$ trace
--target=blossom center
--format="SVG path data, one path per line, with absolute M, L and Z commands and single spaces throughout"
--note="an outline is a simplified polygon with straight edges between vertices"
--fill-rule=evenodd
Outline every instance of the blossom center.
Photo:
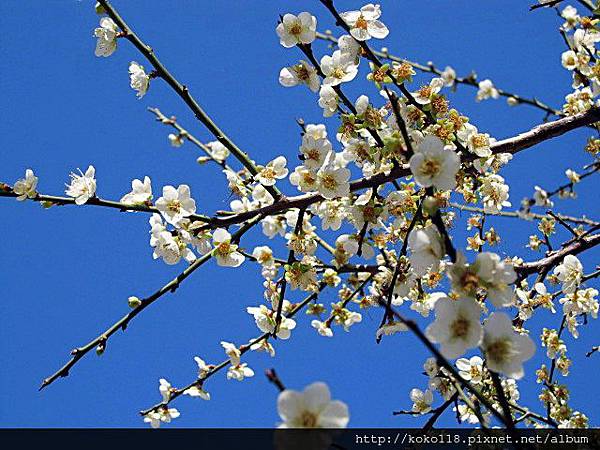
M 334 78 L 341 79 L 346 75 L 344 70 L 342 68 L 338 67 L 332 71 L 331 76 Z
M 316 180 L 315 179 L 311 173 L 307 171 L 308 172 L 303 173 L 302 177 L 305 184 L 308 185 L 312 185 L 314 184 Z
M 501 339 L 496 341 L 490 345 L 486 349 L 486 354 L 488 358 L 495 362 L 500 363 L 504 362 L 509 358 L 511 349 L 510 341 L 507 339 Z
M 461 280 L 462 285 L 465 291 L 469 292 L 473 292 L 477 289 L 479 281 L 479 279 L 477 275 L 471 272 L 466 272 L 463 276 Z
M 304 427 L 309 428 L 315 428 L 317 424 L 317 419 L 316 415 L 309 411 L 303 411 L 302 415 L 301 416 L 301 422 Z
M 424 86 L 420 88 L 419 92 L 419 96 L 424 98 L 428 98 L 431 96 L 432 92 L 432 90 L 430 86 Z
M 302 27 L 300 23 L 299 22 L 295 22 L 289 29 L 289 33 L 293 35 L 300 35 L 302 31 Z
M 167 206 L 168 210 L 174 213 L 180 212 L 181 204 L 178 200 L 171 200 L 168 204 Z
M 304 65 L 300 64 L 294 67 L 294 68 L 297 78 L 303 81 L 307 81 L 309 78 L 309 73 L 307 69 Z
M 275 173 L 273 169 L 269 167 L 267 167 L 262 171 L 261 176 L 269 180 L 273 180 L 275 177 Z
M 334 190 L 336 189 L 338 185 L 337 181 L 334 176 L 330 174 L 327 174 L 322 177 L 322 181 L 321 182 L 324 187 L 330 190 Z
M 469 331 L 470 325 L 469 321 L 461 317 L 454 321 L 451 325 L 451 329 L 453 336 L 460 338 L 465 337 Z
M 355 27 L 360 29 L 367 30 L 368 26 L 368 23 L 366 19 L 361 15 L 360 15 L 355 24 Z
M 436 159 L 428 159 L 424 161 L 425 162 L 421 165 L 420 170 L 421 174 L 427 176 L 434 176 L 438 174 L 441 168 L 441 163 Z
M 386 75 L 386 71 L 381 68 L 379 68 L 372 73 L 373 80 L 377 82 L 383 82 L 385 79 Z
M 218 245 L 217 249 L 220 254 L 225 255 L 229 254 L 231 251 L 231 246 L 229 242 L 223 242 Z
M 310 148 L 312 149 L 308 149 L 305 154 L 306 154 L 307 159 L 315 161 L 318 161 L 320 158 L 320 152 L 315 148 Z
M 489 139 L 483 134 L 477 133 L 479 134 L 475 134 L 472 138 L 472 142 L 475 147 L 484 147 L 489 145 Z

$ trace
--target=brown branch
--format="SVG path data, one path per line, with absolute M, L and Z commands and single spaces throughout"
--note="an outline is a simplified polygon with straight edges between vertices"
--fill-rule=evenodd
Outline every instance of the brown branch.
M 167 117 L 157 108 L 152 108 L 152 107 L 147 110 L 156 116 L 156 120 L 177 130 L 180 136 L 186 139 L 197 147 L 212 161 L 226 170 L 233 171 L 233 169 L 227 165 L 226 161 L 215 158 L 210 148 L 188 132 L 188 131 L 179 124 L 174 117 Z
M 532 5 L 529 8 L 530 11 L 537 10 L 535 9 L 546 7 L 553 7 L 564 1 L 565 0 L 549 0 L 549 1 Z
M 99 347 L 100 351 L 104 351 L 109 338 L 120 329 L 125 331 L 129 323 L 146 308 L 167 293 L 174 293 L 182 282 L 195 271 L 212 258 L 210 253 L 196 260 L 175 278 L 156 291 L 148 297 L 142 300 L 140 304 L 103 332 L 84 346 L 76 348 L 71 351 L 72 357 L 68 362 L 52 375 L 43 380 L 39 390 L 41 390 L 56 380 L 61 377 L 67 377 L 71 368 L 84 356 L 95 347 Z M 232 241 L 238 240 L 261 219 L 261 215 L 255 219 L 249 221 L 232 236 Z
M 519 104 L 526 104 L 537 108 L 545 112 L 549 115 L 564 116 L 563 112 L 548 105 L 535 98 L 528 98 L 502 89 L 496 88 L 500 96 L 513 99 Z M 380 58 L 391 61 L 401 63 L 407 63 L 421 72 L 432 73 L 439 76 L 444 72 L 440 70 L 431 62 L 426 65 L 393 55 L 386 51 L 379 51 L 372 49 L 373 54 Z M 455 83 L 478 88 L 478 76 L 473 72 L 468 75 L 462 77 L 458 76 L 454 79 Z M 317 38 L 337 44 L 338 40 L 329 31 L 325 33 L 316 33 Z
M 448 202 L 448 206 L 461 210 L 494 216 L 501 217 L 527 219 L 515 211 L 507 211 L 503 210 L 494 212 L 484 210 L 484 208 L 452 202 Z M 596 225 L 600 225 L 600 222 L 584 217 L 573 217 L 555 213 L 556 216 L 561 218 L 561 220 L 577 224 L 594 226 Z M 546 214 L 528 213 L 527 217 L 539 220 L 547 218 Z
M 32 201 L 42 203 L 53 206 L 75 205 L 79 207 L 88 206 L 97 206 L 117 209 L 122 212 L 130 211 L 134 211 L 152 213 L 160 213 L 156 207 L 147 204 L 143 205 L 131 205 L 95 197 L 90 198 L 87 202 L 82 205 L 76 205 L 74 198 L 39 194 L 33 198 L 27 198 L 26 201 Z M 19 195 L 14 193 L 10 185 L 0 183 L 0 197 L 10 197 L 15 198 Z M 193 214 L 187 217 L 191 220 L 199 221 L 209 223 L 212 219 L 203 215 Z
M 449 373 L 459 385 L 471 392 L 490 412 L 493 415 L 502 422 L 505 426 L 509 426 L 503 414 L 496 410 L 490 401 L 476 388 L 467 380 L 463 378 L 449 361 L 445 358 L 431 341 L 424 334 L 415 321 L 406 318 L 401 315 L 392 307 L 387 308 L 387 304 L 379 298 L 378 302 L 380 306 L 388 309 L 390 313 L 407 327 L 432 354 L 436 359 L 438 364 L 449 372 Z
M 189 384 L 181 388 L 172 390 L 169 399 L 165 402 L 159 403 L 145 410 L 140 411 L 140 415 L 144 416 L 151 412 L 167 406 L 174 400 L 183 394 L 188 389 L 202 385 L 207 380 L 231 364 L 229 357 L 217 365 L 212 367 L 209 372 L 205 374 L 203 378 L 195 380 Z M 293 310 L 288 315 L 289 319 L 293 317 L 307 305 L 316 299 L 321 291 L 327 286 L 324 282 L 319 285 L 318 291 L 312 293 L 295 306 Z M 267 332 L 264 333 L 247 344 L 240 347 L 240 354 L 242 355 L 249 351 L 252 345 L 267 339 L 271 336 L 271 333 Z
M 593 346 L 591 350 L 586 353 L 586 357 L 590 357 L 595 353 L 600 351 L 600 346 Z
M 566 255 L 576 255 L 595 246 L 600 244 L 600 234 L 594 234 L 576 240 L 570 244 L 537 261 L 525 263 L 515 267 L 516 272 L 521 276 L 527 276 L 540 271 L 541 270 L 549 270 L 560 262 Z
M 287 389 L 286 388 L 277 374 L 274 368 L 270 368 L 272 369 L 267 369 L 265 372 L 265 376 L 267 377 L 268 381 L 275 385 L 280 392 L 281 392 Z
M 522 133 L 517 136 L 496 142 L 491 145 L 492 153 L 509 153 L 513 154 L 549 139 L 559 136 L 575 129 L 600 120 L 600 109 L 592 108 L 584 113 L 539 125 L 529 131 Z M 283 199 L 273 204 L 254 210 L 237 214 L 224 218 L 212 218 L 211 223 L 211 228 L 230 225 L 245 220 L 259 214 L 271 215 L 280 213 L 291 208 L 306 208 L 312 204 L 325 200 L 320 194 L 311 193 Z M 387 174 L 381 173 L 368 178 L 362 178 L 349 184 L 352 192 L 381 185 L 397 179 L 411 175 L 409 165 L 403 165 L 394 168 Z
M 247 168 L 252 175 L 256 175 L 259 172 L 256 166 L 245 152 L 240 149 L 217 125 L 203 109 L 191 94 L 187 86 L 179 82 L 166 68 L 157 57 L 152 47 L 144 43 L 141 39 L 128 25 L 110 3 L 108 0 L 98 0 L 108 15 L 121 29 L 125 38 L 131 42 L 138 50 L 153 66 L 157 77 L 162 78 L 188 106 L 195 116 L 215 137 L 220 142 Z M 282 198 L 281 192 L 274 186 L 267 186 L 266 189 L 276 199 Z
M 452 396 L 441 405 L 435 409 L 432 415 L 425 424 L 421 430 L 426 431 L 432 430 L 437 420 L 449 406 L 457 400 L 458 396 L 458 392 L 455 392 Z

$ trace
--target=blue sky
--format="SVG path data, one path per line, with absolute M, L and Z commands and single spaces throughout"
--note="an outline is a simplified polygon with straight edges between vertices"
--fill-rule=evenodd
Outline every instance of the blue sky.
M 220 339 L 244 343 L 258 332 L 245 308 L 263 300 L 259 269 L 250 264 L 237 271 L 209 264 L 184 283 L 175 294 L 162 298 L 111 340 L 103 357 L 90 354 L 73 369 L 71 376 L 38 393 L 39 382 L 65 362 L 71 349 L 87 342 L 126 312 L 128 295 L 146 296 L 184 269 L 152 260 L 148 239 L 148 216 L 90 207 L 41 209 L 38 204 L 0 200 L 0 231 L 4 237 L 1 254 L 0 354 L 5 362 L 0 373 L 0 427 L 144 427 L 136 412 L 159 401 L 158 378 L 165 377 L 177 386 L 189 383 L 197 373 L 193 357 L 197 355 L 214 364 L 224 359 Z M 39 191 L 61 196 L 70 171 L 93 164 L 96 168 L 99 196 L 116 200 L 129 190 L 131 179 L 150 175 L 156 194 L 162 185 L 188 183 L 202 212 L 228 208 L 229 195 L 216 168 L 195 164 L 196 153 L 189 144 L 174 150 L 167 142 L 168 129 L 157 123 L 146 108 L 153 105 L 177 119 L 202 141 L 213 140 L 164 82 L 154 81 L 147 96 L 138 101 L 128 84 L 127 66 L 131 60 L 146 61 L 124 40 L 111 58 L 95 58 L 93 32 L 98 22 L 91 0 L 11 1 L 0 2 L 4 38 L 0 42 L 1 71 L 0 86 L 7 107 L 0 125 L 3 149 L 0 153 L 0 180 L 12 183 L 31 166 L 40 178 Z M 299 50 L 281 48 L 274 30 L 280 13 L 308 10 L 318 17 L 320 31 L 335 25 L 318 1 L 271 1 L 113 0 L 116 8 L 226 132 L 262 164 L 282 153 L 292 160 L 300 142 L 296 117 L 315 124 L 323 120 L 315 99 L 305 88 L 285 89 L 276 81 L 280 68 L 301 58 Z M 330 384 L 333 396 L 350 404 L 351 426 L 420 426 L 426 419 L 390 415 L 392 410 L 410 408 L 409 389 L 427 385 L 420 372 L 426 353 L 415 338 L 405 333 L 375 345 L 374 336 L 381 311 L 370 311 L 349 335 L 339 330 L 331 341 L 318 336 L 303 316 L 289 343 L 276 342 L 277 359 L 260 354 L 247 358 L 257 375 L 241 383 L 226 380 L 223 372 L 206 385 L 213 397 L 210 403 L 183 397 L 174 404 L 183 414 L 172 427 L 270 427 L 278 421 L 275 407 L 277 392 L 261 373 L 275 366 L 286 385 L 297 390 L 318 379 Z M 541 99 L 558 108 L 570 88 L 569 74 L 559 66 L 564 44 L 556 30 L 560 22 L 551 11 L 528 12 L 527 1 L 477 2 L 462 0 L 426 0 L 401 2 L 383 1 L 383 20 L 393 32 L 383 43 L 394 54 L 421 62 L 434 61 L 440 68 L 450 63 L 461 75 L 475 69 L 481 78 L 491 77 L 500 88 Z M 551 189 L 564 182 L 565 168 L 580 169 L 589 159 L 582 150 L 588 132 L 577 131 L 519 154 L 502 174 L 510 184 L 513 204 L 532 192 L 535 184 Z M 544 113 L 528 107 L 509 108 L 503 100 L 475 104 L 473 88 L 462 86 L 451 101 L 482 129 L 501 139 L 540 123 Z M 581 357 L 598 339 L 597 329 L 587 326 L 577 342 L 567 335 L 566 343 L 576 362 L 568 379 L 572 387 L 572 406 L 590 414 L 600 392 L 599 383 L 589 383 L 589 374 L 598 367 L 598 360 Z M 504 239 L 498 250 L 502 255 L 521 252 L 535 225 L 502 219 L 494 221 Z M 558 201 L 557 212 L 598 214 L 592 180 L 579 186 L 579 202 Z M 539 348 L 535 358 L 526 365 L 527 379 L 521 383 L 522 403 L 540 411 L 538 385 L 530 378 L 546 352 Z M 557 327 L 561 318 L 543 312 L 532 323 L 535 337 L 544 325 Z M 377 91 L 363 81 L 345 89 L 351 99 L 364 92 L 376 99 Z M 597 251 L 581 258 L 588 273 L 599 260 Z M 265 239 L 257 232 L 243 242 L 248 249 Z M 337 1 L 340 10 L 359 8 L 360 1 Z M 438 423 L 453 425 L 452 413 L 447 413 Z M 331 292 L 321 299 L 326 304 L 334 300 Z M 319 43 L 317 53 L 323 54 L 326 45 Z M 331 133 L 336 122 L 327 121 Z

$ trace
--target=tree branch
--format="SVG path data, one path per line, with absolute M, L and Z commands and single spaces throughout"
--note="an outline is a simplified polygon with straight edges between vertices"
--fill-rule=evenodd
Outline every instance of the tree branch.
M 63 377 L 67 377 L 71 368 L 84 356 L 94 348 L 100 346 L 101 351 L 104 351 L 107 342 L 110 337 L 120 329 L 125 330 L 130 322 L 132 320 L 146 308 L 167 293 L 174 293 L 181 283 L 195 271 L 211 259 L 211 252 L 197 259 L 175 278 L 156 291 L 148 297 L 142 300 L 140 304 L 87 344 L 71 351 L 72 357 L 68 362 L 52 375 L 42 381 L 39 391 L 52 383 L 58 378 Z M 262 218 L 260 216 L 248 222 L 232 236 L 232 240 L 238 240 Z
M 202 108 L 191 94 L 187 86 L 179 82 L 166 68 L 158 58 L 151 47 L 143 42 L 140 38 L 128 25 L 113 7 L 108 0 L 98 0 L 105 10 L 107 14 L 121 29 L 125 36 L 152 65 L 156 72 L 157 76 L 165 80 L 168 84 L 186 104 L 191 110 L 199 121 L 247 168 L 252 175 L 256 175 L 259 172 L 256 166 L 245 152 L 240 149 L 218 126 Z M 274 186 L 270 187 L 265 187 L 269 193 L 277 199 L 282 198 L 281 192 Z

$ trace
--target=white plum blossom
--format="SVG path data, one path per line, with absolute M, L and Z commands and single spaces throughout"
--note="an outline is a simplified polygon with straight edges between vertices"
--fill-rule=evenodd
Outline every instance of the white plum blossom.
M 480 133 L 476 127 L 466 122 L 461 130 L 457 133 L 457 137 L 466 144 L 469 151 L 482 158 L 486 158 L 492 155 L 491 144 L 495 141 L 486 133 Z
M 309 169 L 303 165 L 301 165 L 296 167 L 294 171 L 289 177 L 291 185 L 297 186 L 298 190 L 305 192 L 310 192 L 318 190 L 317 179 L 317 174 L 315 170 Z
M 350 192 L 350 187 L 349 180 L 351 175 L 349 170 L 345 168 L 337 168 L 332 164 L 325 164 L 317 173 L 317 188 L 320 194 L 326 199 L 330 199 L 347 196 Z
M 563 293 L 568 294 L 573 293 L 577 288 L 581 282 L 583 274 L 583 266 L 577 257 L 573 255 L 566 255 L 561 264 L 554 269 L 554 274 L 562 284 L 562 289 Z
M 252 190 L 252 198 L 262 206 L 270 205 L 274 203 L 274 198 L 267 190 L 264 186 L 260 184 L 256 184 Z
M 325 138 L 316 138 L 306 133 L 303 137 L 302 144 L 299 149 L 304 158 L 304 166 L 309 169 L 319 169 L 323 164 L 332 151 L 332 146 L 330 141 Z
M 325 230 L 330 229 L 334 231 L 339 230 L 342 224 L 344 217 L 343 208 L 341 202 L 336 200 L 328 200 L 320 203 L 318 207 L 317 214 L 321 218 L 322 222 L 322 229 Z
M 195 356 L 194 359 L 198 367 L 198 378 L 201 379 L 205 378 L 207 376 L 211 369 L 210 369 L 209 365 L 206 364 L 204 360 L 199 357 Z
M 276 28 L 277 35 L 279 36 L 281 45 L 287 48 L 291 48 L 298 44 L 309 44 L 314 41 L 316 34 L 316 28 L 317 22 L 316 18 L 307 12 L 302 12 L 297 16 L 288 13 L 283 16 L 282 21 Z
M 493 84 L 491 80 L 486 79 L 478 83 L 478 87 L 479 89 L 476 96 L 477 101 L 485 100 L 490 98 L 497 99 L 500 95 L 498 91 Z
M 480 289 L 485 289 L 487 292 L 487 297 L 495 307 L 502 307 L 512 305 L 512 290 L 509 285 L 513 283 L 516 279 L 516 274 L 512 264 L 502 261 L 498 255 L 490 252 L 482 252 L 477 255 L 475 263 L 467 266 L 463 253 L 458 253 L 456 261 L 448 268 L 448 275 L 452 283 L 453 290 L 460 295 L 475 298 Z
M 192 397 L 198 397 L 204 400 L 210 400 L 210 393 L 206 391 L 201 387 L 197 385 L 194 385 L 184 391 L 183 394 Z
M 279 156 L 270 162 L 259 171 L 255 177 L 258 182 L 265 186 L 274 186 L 277 179 L 282 179 L 287 176 L 289 171 L 286 167 L 287 161 L 285 157 Z
M 449 149 L 445 149 L 444 144 L 438 137 L 431 135 L 427 135 L 418 146 L 415 153 L 410 159 L 409 163 L 411 172 L 419 185 L 423 187 L 428 187 L 433 186 L 442 190 L 450 190 L 456 187 L 456 175 L 460 166 L 460 158 L 456 153 Z
M 282 68 L 279 75 L 279 81 L 282 86 L 287 87 L 293 87 L 302 84 L 307 85 L 311 91 L 316 92 L 319 90 L 321 83 L 316 69 L 305 61 L 301 60 L 298 64 L 288 67 Z
M 400 332 L 407 331 L 408 329 L 406 325 L 402 322 L 398 321 L 390 322 L 383 325 L 377 329 L 376 334 L 376 339 L 380 339 L 384 335 L 388 336 Z
M 428 105 L 431 101 L 433 96 L 439 93 L 444 86 L 445 82 L 442 78 L 433 78 L 428 85 L 423 86 L 416 92 L 412 93 L 415 101 L 421 105 Z
M 315 140 L 324 139 L 328 137 L 326 126 L 323 124 L 306 124 L 304 130 L 304 134 L 303 139 L 306 137 L 310 137 Z
M 482 346 L 485 355 L 487 367 L 491 370 L 502 374 L 508 377 L 518 380 L 524 375 L 523 362 L 529 360 L 535 352 L 535 346 L 532 340 L 526 335 L 522 335 L 514 332 L 511 319 L 506 313 L 493 312 L 485 322 Z
M 225 352 L 230 359 L 231 366 L 236 366 L 240 364 L 241 352 L 234 344 L 226 341 L 221 341 L 221 346 L 224 348 Z
M 537 206 L 546 207 L 552 207 L 554 203 L 550 200 L 547 192 L 538 186 L 534 186 L 535 191 L 534 196 L 535 205 Z
M 561 11 L 560 15 L 566 20 L 562 26 L 566 31 L 573 29 L 576 25 L 580 17 L 577 12 L 577 9 L 570 5 L 568 5 Z
M 162 397 L 164 403 L 168 402 L 170 398 L 172 390 L 172 387 L 170 383 L 165 379 L 160 378 L 159 383 L 159 391 Z
M 97 38 L 97 42 L 95 51 L 95 55 L 99 57 L 107 57 L 113 54 L 117 47 L 117 39 L 119 31 L 118 27 L 111 18 L 107 17 L 100 18 L 100 27 L 96 28 L 93 35 Z
M 263 333 L 274 333 L 276 328 L 276 312 L 271 310 L 263 305 L 258 306 L 260 307 L 248 307 L 246 311 L 254 317 L 257 326 Z M 280 323 L 276 335 L 278 338 L 286 340 L 291 336 L 291 331 L 296 327 L 296 323 L 294 320 L 287 318 L 282 314 L 280 318 Z
M 415 388 L 410 391 L 410 398 L 413 403 L 412 411 L 416 413 L 425 414 L 431 410 L 431 406 L 433 402 L 433 393 L 429 389 L 424 392 L 419 389 Z
M 219 266 L 230 267 L 239 267 L 245 260 L 245 256 L 237 251 L 238 245 L 231 243 L 231 234 L 222 228 L 217 228 L 213 233 L 213 241 L 214 249 L 212 253 L 216 259 Z
M 180 416 L 180 414 L 178 410 L 174 408 L 161 407 L 157 409 L 148 413 L 144 417 L 144 422 L 149 423 L 152 428 L 159 428 L 161 423 L 162 422 L 166 423 L 170 423 L 172 419 L 174 419 Z
M 218 141 L 213 141 L 206 144 L 210 151 L 211 157 L 220 162 L 224 161 L 230 155 L 230 151 L 225 145 Z
M 380 5 L 369 3 L 361 8 L 360 11 L 350 11 L 341 13 L 340 16 L 346 23 L 350 29 L 350 33 L 355 40 L 359 41 L 365 41 L 371 38 L 384 39 L 389 33 L 388 29 L 379 19 L 381 15 L 381 10 Z
M 464 358 L 460 358 L 456 360 L 456 366 L 462 378 L 469 381 L 473 384 L 480 384 L 483 379 L 483 361 L 481 357 L 477 356 L 474 356 L 469 359 Z
M 38 182 L 38 177 L 34 175 L 33 169 L 27 169 L 25 173 L 25 178 L 16 181 L 13 187 L 13 192 L 18 195 L 16 198 L 19 201 L 23 201 L 28 198 L 34 198 L 38 195 L 36 189 Z
M 356 61 L 360 53 L 361 49 L 360 43 L 353 37 L 347 34 L 339 37 L 338 40 L 338 47 L 341 52 L 346 55 L 350 58 Z
M 248 367 L 246 363 L 242 363 L 234 366 L 233 365 L 228 368 L 227 375 L 227 379 L 233 379 L 237 381 L 242 381 L 246 378 L 250 378 L 250 377 L 254 376 L 254 371 L 249 367 Z
M 338 400 L 331 400 L 331 395 L 328 387 L 325 383 L 317 382 L 306 387 L 303 392 L 298 392 L 293 390 L 287 389 L 280 393 L 277 402 L 277 409 L 282 421 L 277 428 L 345 428 L 349 421 L 349 412 L 346 404 Z
M 181 220 L 192 215 L 196 212 L 196 207 L 195 200 L 191 198 L 189 185 L 182 184 L 176 189 L 172 186 L 164 186 L 163 189 L 162 196 L 156 202 L 156 207 L 167 222 L 177 227 Z
M 65 193 L 69 196 L 75 198 L 75 203 L 78 205 L 84 205 L 90 198 L 94 197 L 96 191 L 95 166 L 90 165 L 84 174 L 79 169 L 79 175 L 72 173 L 70 174 L 71 182 L 67 187 Z
M 143 183 L 140 179 L 134 179 L 132 182 L 132 191 L 121 198 L 120 202 L 129 205 L 140 205 L 144 204 L 148 202 L 152 199 L 152 192 L 151 181 L 149 177 L 145 175 Z
M 457 76 L 455 70 L 450 66 L 446 66 L 444 70 L 440 75 L 440 76 L 444 82 L 444 86 L 449 87 L 450 87 L 456 82 L 456 78 Z
M 329 324 L 315 319 L 311 321 L 311 326 L 316 329 L 319 334 L 320 335 L 326 337 L 331 337 L 333 336 L 333 332 Z
M 499 212 L 504 207 L 511 206 L 511 204 L 508 200 L 509 196 L 509 186 L 504 182 L 504 178 L 495 174 L 490 174 L 490 175 L 483 177 L 479 191 L 482 196 L 482 201 L 486 212 L 495 213 Z
M 330 117 L 334 115 L 338 108 L 339 97 L 335 91 L 332 86 L 327 85 L 323 85 L 320 89 L 319 94 L 319 98 L 318 102 L 319 106 L 323 109 L 323 117 Z
M 337 50 L 331 55 L 324 55 L 321 60 L 321 68 L 325 76 L 323 83 L 324 86 L 336 86 L 343 82 L 347 82 L 353 80 L 356 76 L 358 72 L 358 68 L 355 64 L 354 59 L 347 54 L 340 51 L 341 50 Z
M 408 245 L 411 250 L 410 259 L 412 269 L 417 276 L 423 276 L 428 269 L 437 267 L 441 259 L 444 255 L 444 250 L 442 241 L 438 231 L 433 225 L 425 227 L 413 229 L 408 238 Z
M 571 169 L 567 169 L 565 172 L 566 177 L 568 178 L 570 182 L 574 184 L 580 182 L 580 176 L 578 173 Z
M 256 260 L 260 264 L 264 266 L 271 266 L 275 264 L 272 250 L 267 246 L 259 246 L 254 248 L 252 255 Z
M 480 317 L 482 312 L 482 308 L 476 300 L 469 298 L 460 298 L 457 300 L 452 300 L 448 298 L 442 298 L 437 301 L 434 308 L 436 317 L 434 322 L 427 327 L 426 331 L 426 335 L 432 342 L 441 344 L 440 353 L 447 358 L 455 358 L 462 355 L 468 349 L 476 347 L 481 343 L 483 333 L 483 329 L 480 322 Z
M 575 50 L 583 52 L 589 52 L 590 54 L 594 54 L 596 50 L 595 48 L 595 44 L 600 41 L 600 33 L 596 32 L 596 30 L 590 31 L 582 28 L 578 28 L 573 35 L 573 46 Z
M 150 77 L 145 71 L 143 66 L 136 62 L 132 61 L 129 66 L 130 82 L 130 86 L 137 92 L 136 96 L 140 99 L 145 95 L 149 87 Z
M 181 259 L 185 259 L 189 263 L 193 262 L 196 258 L 193 253 L 179 237 L 175 237 L 171 232 L 162 230 L 163 231 L 154 231 L 153 229 L 151 239 L 151 245 L 154 249 L 153 256 L 154 259 L 163 258 L 164 262 L 169 265 L 176 265 Z
M 284 236 L 285 234 L 287 225 L 285 220 L 282 219 L 281 216 L 269 216 L 261 221 L 262 229 L 263 233 L 270 239 L 277 235 Z

